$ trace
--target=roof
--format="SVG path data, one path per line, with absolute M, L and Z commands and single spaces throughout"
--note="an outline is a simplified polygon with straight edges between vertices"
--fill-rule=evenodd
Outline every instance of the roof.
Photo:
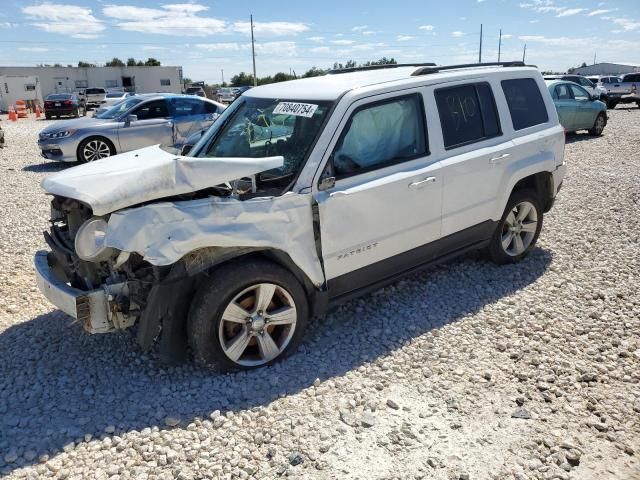
M 276 83 L 255 87 L 243 93 L 243 96 L 258 98 L 284 98 L 294 100 L 301 100 L 334 101 L 347 92 L 356 89 L 385 84 L 409 85 L 441 82 L 445 80 L 475 76 L 479 74 L 497 74 L 509 71 L 538 71 L 531 67 L 508 67 L 480 66 L 472 68 L 449 69 L 423 75 L 412 76 L 412 74 L 422 68 L 418 66 L 403 66 L 392 68 L 385 68 L 319 76 Z

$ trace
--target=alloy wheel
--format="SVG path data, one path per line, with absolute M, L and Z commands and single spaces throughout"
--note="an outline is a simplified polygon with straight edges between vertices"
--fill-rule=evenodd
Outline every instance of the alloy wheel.
M 86 144 L 83 150 L 83 157 L 86 162 L 89 162 L 108 157 L 112 154 L 109 146 L 106 142 L 96 139 L 92 140 Z
M 271 283 L 259 283 L 245 289 L 233 297 L 224 310 L 219 325 L 218 338 L 223 351 L 228 358 L 240 366 L 253 367 L 265 364 L 273 360 L 283 353 L 292 338 L 296 328 L 297 314 L 296 306 L 290 293 L 281 286 Z
M 538 217 L 536 209 L 534 205 L 528 201 L 524 201 L 515 205 L 504 221 L 502 230 L 501 241 L 503 250 L 510 256 L 515 257 L 524 253 L 531 244 L 535 236 L 538 225 Z
M 603 116 L 599 115 L 596 120 L 595 126 L 595 130 L 598 135 L 600 135 L 604 129 L 605 125 L 605 120 Z

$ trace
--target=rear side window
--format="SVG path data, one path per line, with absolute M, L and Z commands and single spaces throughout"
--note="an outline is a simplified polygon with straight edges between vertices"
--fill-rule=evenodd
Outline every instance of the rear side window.
M 440 89 L 435 91 L 435 97 L 442 129 L 445 148 L 449 149 L 469 144 L 500 135 L 501 131 L 497 111 L 493 94 L 489 85 L 485 83 L 480 83 Z
M 89 88 L 85 90 L 86 95 L 87 94 L 103 94 L 107 92 L 104 89 L 100 88 Z
M 419 157 L 428 154 L 425 125 L 425 117 L 421 95 L 414 94 L 363 106 L 356 110 L 351 117 L 337 144 L 332 156 L 336 177 L 344 177 L 380 168 Z
M 545 123 L 549 120 L 545 104 L 536 81 L 531 78 L 522 78 L 524 79 L 503 80 L 501 83 L 507 102 L 512 120 L 514 130 L 518 130 Z

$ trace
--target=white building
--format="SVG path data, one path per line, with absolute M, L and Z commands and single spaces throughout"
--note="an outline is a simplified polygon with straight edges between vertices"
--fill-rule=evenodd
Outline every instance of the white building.
M 43 97 L 38 77 L 30 75 L 28 76 L 12 76 L 0 74 L 0 111 L 8 111 L 9 104 L 15 106 L 16 100 L 25 100 L 30 107 L 35 107 L 35 102 L 37 99 L 41 107 Z
M 616 75 L 620 74 L 640 72 L 640 65 L 636 64 L 622 63 L 596 63 L 596 64 L 575 68 L 573 71 L 574 74 L 583 75 Z
M 123 90 L 138 93 L 152 93 L 159 92 L 180 93 L 182 89 L 182 67 L 172 66 L 143 66 L 121 67 L 6 67 L 0 66 L 0 75 L 19 76 L 38 76 L 42 92 L 45 96 L 51 93 L 68 93 L 91 87 L 100 87 L 108 89 Z

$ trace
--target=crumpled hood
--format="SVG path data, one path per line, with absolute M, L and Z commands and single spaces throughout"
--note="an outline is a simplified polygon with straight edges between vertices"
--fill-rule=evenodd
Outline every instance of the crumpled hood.
M 114 156 L 71 168 L 49 176 L 42 181 L 42 188 L 49 193 L 81 201 L 89 205 L 95 215 L 102 215 L 145 202 L 172 196 L 193 192 L 282 166 L 284 161 L 282 156 L 259 158 L 204 158 L 186 157 L 168 153 L 157 145 Z

